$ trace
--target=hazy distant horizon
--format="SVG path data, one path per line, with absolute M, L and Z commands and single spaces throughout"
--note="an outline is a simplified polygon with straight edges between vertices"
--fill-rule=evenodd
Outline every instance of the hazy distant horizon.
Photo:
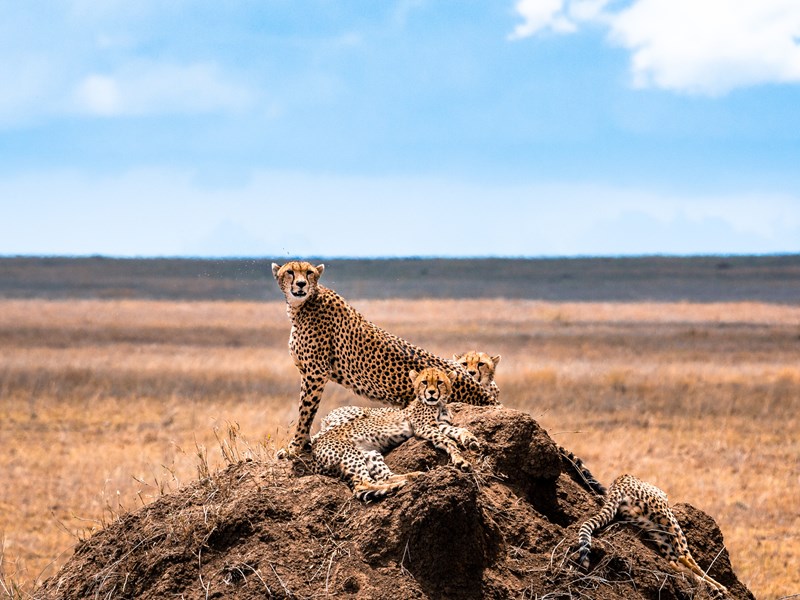
M 727 257 L 743 258 L 784 257 L 800 256 L 800 252 L 731 253 L 715 253 L 679 254 L 659 253 L 643 254 L 591 255 L 587 254 L 565 255 L 395 255 L 365 255 L 361 256 L 317 255 L 282 256 L 270 255 L 124 255 L 90 254 L 0 254 L 0 259 L 85 259 L 120 260 L 214 260 L 247 261 L 270 260 L 388 260 L 465 260 L 539 260 L 543 261 L 605 259 L 646 259 L 669 258 L 680 259 Z

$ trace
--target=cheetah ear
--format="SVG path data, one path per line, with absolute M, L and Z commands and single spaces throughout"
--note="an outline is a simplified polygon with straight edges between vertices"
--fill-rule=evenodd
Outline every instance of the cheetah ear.
M 448 378 L 450 379 L 451 383 L 457 380 L 458 376 L 457 372 L 455 370 L 451 370 L 451 371 L 447 373 Z
M 325 265 L 321 263 L 315 267 L 318 272 L 318 277 L 321 277 L 324 271 L 325 267 Z
M 465 354 L 454 354 L 453 356 L 453 360 L 457 361 L 461 359 L 464 355 Z
M 277 280 L 278 277 L 278 273 L 281 267 L 277 264 L 273 262 L 271 266 L 273 275 Z
M 491 359 L 495 367 L 499 364 L 501 357 L 501 355 L 494 355 L 496 356 L 491 356 Z
M 414 370 L 410 370 L 409 375 L 412 382 L 415 382 L 419 374 L 418 372 Z

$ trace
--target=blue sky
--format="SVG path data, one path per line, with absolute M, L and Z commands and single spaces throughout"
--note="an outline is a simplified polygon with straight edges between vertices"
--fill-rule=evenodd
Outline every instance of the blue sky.
M 579 0 L 350 2 L 329 0 L 200 1 L 34 0 L 0 5 L 0 254 L 101 254 L 119 256 L 404 256 L 519 256 L 800 252 L 800 5 L 794 0 Z

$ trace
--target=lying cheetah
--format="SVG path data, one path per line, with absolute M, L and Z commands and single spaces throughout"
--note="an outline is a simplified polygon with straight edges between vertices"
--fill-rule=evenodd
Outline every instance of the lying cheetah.
M 495 381 L 496 368 L 500 360 L 500 355 L 492 356 L 486 353 L 474 350 L 461 354 L 454 355 L 454 360 L 468 371 L 470 375 L 484 387 L 495 400 L 499 400 L 499 389 Z M 557 448 L 562 459 L 569 467 L 574 469 L 589 489 L 601 496 L 605 496 L 606 490 L 586 467 L 581 459 L 558 444 Z
M 407 375 L 410 370 L 421 371 L 429 366 L 447 370 L 453 367 L 451 363 L 383 330 L 367 320 L 335 292 L 319 284 L 319 280 L 324 271 L 324 264 L 314 266 L 307 262 L 295 261 L 282 265 L 272 264 L 272 272 L 286 298 L 288 315 L 292 324 L 289 342 L 290 353 L 301 375 L 300 408 L 295 434 L 288 447 L 279 452 L 278 457 L 291 457 L 303 449 L 310 441 L 309 434 L 326 382 L 332 380 L 369 399 L 406 407 L 414 398 L 414 391 Z M 480 405 L 497 404 L 491 395 L 466 373 L 458 369 L 453 382 L 451 400 Z
M 496 401 L 499 395 L 499 390 L 494 380 L 494 371 L 496 364 L 500 361 L 500 356 L 492 357 L 485 353 L 477 351 L 472 351 L 462 354 L 456 354 L 453 359 L 455 363 L 460 365 L 467 370 L 468 374 L 481 384 Z M 344 406 L 333 410 L 322 419 L 320 431 L 317 435 L 332 427 L 351 420 L 365 416 L 374 416 L 383 414 L 387 411 L 393 411 L 393 408 L 350 406 Z
M 395 475 L 385 463 L 382 454 L 414 436 L 430 441 L 436 448 L 446 451 L 455 466 L 465 472 L 471 469 L 470 463 L 462 456 L 455 442 L 476 452 L 480 447 L 476 438 L 468 430 L 451 426 L 446 403 L 452 392 L 452 381 L 458 376 L 454 371 L 449 373 L 437 368 L 428 368 L 419 373 L 410 370 L 409 376 L 417 397 L 405 409 L 393 408 L 372 409 L 357 407 L 344 407 L 337 409 L 342 417 L 350 417 L 339 421 L 335 417 L 327 422 L 328 426 L 312 438 L 311 449 L 315 472 L 342 478 L 350 485 L 356 498 L 363 500 L 380 498 L 398 489 L 421 473 L 415 472 Z M 361 408 L 361 412 L 355 416 L 347 409 Z
M 461 365 L 467 372 L 471 376 L 479 383 L 496 402 L 499 402 L 499 389 L 494 379 L 496 368 L 500 361 L 501 355 L 491 356 L 486 353 L 478 351 L 469 351 L 469 352 L 454 355 L 453 359 L 456 363 Z
M 727 591 L 725 587 L 705 573 L 694 560 L 689 551 L 686 538 L 669 506 L 667 495 L 660 489 L 629 474 L 623 474 L 614 481 L 609 489 L 602 509 L 593 517 L 581 525 L 578 538 L 578 548 L 575 554 L 578 564 L 586 570 L 590 565 L 589 556 L 593 532 L 611 522 L 617 514 L 633 522 L 648 532 L 660 551 L 675 571 L 688 573 L 701 582 L 705 582 L 718 593 L 723 594 Z

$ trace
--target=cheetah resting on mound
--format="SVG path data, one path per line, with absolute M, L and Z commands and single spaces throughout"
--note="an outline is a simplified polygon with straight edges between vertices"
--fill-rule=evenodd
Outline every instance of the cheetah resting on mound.
M 452 381 L 456 376 L 455 372 L 448 373 L 436 368 L 428 368 L 419 373 L 410 370 L 409 377 L 417 396 L 406 408 L 386 408 L 372 409 L 357 407 L 343 407 L 334 411 L 325 428 L 312 439 L 311 448 L 315 472 L 342 478 L 349 484 L 356 498 L 363 500 L 377 499 L 395 491 L 422 472 L 394 474 L 384 462 L 382 454 L 408 439 L 415 436 L 432 442 L 436 448 L 446 451 L 455 466 L 465 472 L 471 469 L 470 463 L 462 456 L 456 443 L 477 452 L 480 447 L 476 438 L 468 430 L 450 425 L 450 417 L 446 403 L 452 391 Z M 362 408 L 358 415 L 348 409 Z M 340 419 L 333 415 L 338 411 Z
M 501 357 L 499 355 L 493 356 L 483 352 L 473 350 L 462 354 L 454 355 L 454 359 L 458 364 L 462 365 L 473 378 L 484 387 L 495 400 L 499 400 L 499 389 L 495 381 L 496 369 Z M 600 496 L 604 496 L 606 491 L 584 464 L 581 459 L 561 446 L 556 445 L 563 462 L 575 470 L 585 485 L 591 490 Z
M 290 352 L 301 375 L 300 408 L 295 434 L 288 447 L 279 451 L 278 457 L 291 457 L 303 449 L 310 441 L 309 433 L 326 383 L 332 380 L 369 399 L 403 407 L 414 399 L 414 389 L 407 376 L 410 370 L 421 371 L 431 366 L 448 371 L 454 367 L 452 363 L 387 332 L 368 321 L 335 292 L 318 284 L 325 265 L 314 266 L 307 262 L 295 261 L 282 265 L 272 264 L 272 272 L 287 301 L 287 312 L 292 325 L 289 341 Z M 497 404 L 487 391 L 461 368 L 456 367 L 450 400 L 477 405 Z
M 642 481 L 633 475 L 623 474 L 614 481 L 608 491 L 602 509 L 594 516 L 581 525 L 578 538 L 578 547 L 574 556 L 582 569 L 588 569 L 590 563 L 589 556 L 593 532 L 611 522 L 617 514 L 636 524 L 649 533 L 659 550 L 675 571 L 688 573 L 698 581 L 706 583 L 719 595 L 727 592 L 726 588 L 704 572 L 690 554 L 686 538 L 669 506 L 667 495 L 657 487 Z
M 471 351 L 466 353 L 454 356 L 454 361 L 466 369 L 469 375 L 479 382 L 496 401 L 499 396 L 499 390 L 494 380 L 494 371 L 496 364 L 500 361 L 500 356 L 492 357 L 485 353 L 477 351 Z M 376 416 L 395 409 L 379 407 L 344 406 L 333 410 L 323 418 L 320 431 L 317 435 L 336 425 L 364 416 Z
M 499 402 L 499 389 L 494 379 L 496 368 L 500 361 L 501 355 L 490 356 L 486 353 L 474 350 L 461 354 L 457 354 L 453 356 L 453 360 L 464 368 L 470 376 L 478 382 L 496 402 Z

